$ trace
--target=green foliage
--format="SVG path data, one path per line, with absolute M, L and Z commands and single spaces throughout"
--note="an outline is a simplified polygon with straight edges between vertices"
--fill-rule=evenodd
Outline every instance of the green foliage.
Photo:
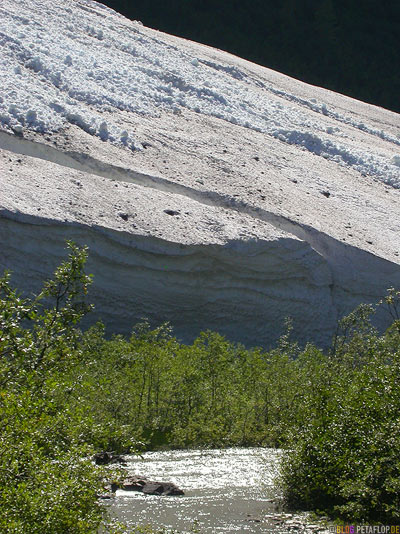
M 0 281 L 0 524 L 0 532 L 7 534 L 58 534 L 63 531 L 73 534 L 96 532 L 103 517 L 103 509 L 97 504 L 96 495 L 101 489 L 101 475 L 85 457 L 90 451 L 83 441 L 76 440 L 69 430 L 78 422 L 77 417 L 64 402 L 73 391 L 65 376 L 80 360 L 79 333 L 75 327 L 89 307 L 81 300 L 91 280 L 83 272 L 87 252 L 70 243 L 70 258 L 59 266 L 53 278 L 45 284 L 41 293 L 34 299 L 22 298 L 10 285 L 10 278 L 7 273 Z
M 400 401 L 398 396 L 400 331 L 397 316 L 399 293 L 392 289 L 384 301 L 395 322 L 383 337 L 369 323 L 374 307 L 362 305 L 340 322 L 332 349 L 328 355 L 309 344 L 302 350 L 290 340 L 291 326 L 290 322 L 276 349 L 266 353 L 258 349 L 248 350 L 231 343 L 216 333 L 204 332 L 189 346 L 177 343 L 166 324 L 152 331 L 148 324 L 138 325 L 129 340 L 119 336 L 107 341 L 100 326 L 91 329 L 84 335 L 83 350 L 86 360 L 94 350 L 97 356 L 90 367 L 77 368 L 83 379 L 81 397 L 87 400 L 86 412 L 91 414 L 92 440 L 96 447 L 124 450 L 131 440 L 143 442 L 144 447 L 220 447 L 236 445 L 284 446 L 289 450 L 283 463 L 282 484 L 286 500 L 292 505 L 319 510 L 347 519 L 389 521 L 398 519 L 399 501 Z M 87 397 L 90 383 L 94 396 Z
M 327 355 L 311 344 L 302 349 L 291 339 L 291 322 L 275 349 L 269 352 L 233 344 L 217 333 L 204 332 L 190 345 L 181 344 L 173 336 L 167 323 L 153 330 L 146 322 L 136 326 L 129 339 L 119 335 L 106 340 L 104 325 L 98 324 L 82 334 L 78 329 L 79 321 L 90 308 L 84 301 L 90 281 L 84 270 L 87 252 L 70 243 L 69 259 L 62 263 L 37 297 L 30 299 L 21 297 L 11 286 L 8 273 L 0 281 L 0 531 L 6 534 L 87 534 L 99 532 L 126 533 L 125 527 L 109 523 L 96 497 L 102 490 L 104 472 L 89 460 L 93 452 L 108 450 L 123 452 L 139 448 L 176 447 L 220 447 L 236 445 L 283 446 L 287 448 L 282 467 L 281 486 L 287 502 L 292 505 L 321 511 L 354 521 L 369 520 L 389 523 L 400 519 L 400 317 L 400 292 L 391 288 L 382 303 L 394 322 L 384 335 L 379 335 L 369 322 L 374 307 L 362 305 L 340 322 L 331 351 Z M 138 527 L 136 533 L 155 532 L 150 527 Z
M 395 323 L 384 336 L 378 336 L 366 319 L 366 311 L 371 312 L 363 307 L 352 314 L 341 323 L 347 334 L 338 345 L 336 351 L 321 360 L 319 372 L 323 381 L 313 395 L 314 409 L 307 410 L 307 420 L 293 428 L 293 437 L 283 463 L 281 484 L 287 500 L 291 505 L 326 511 L 335 516 L 353 521 L 377 521 L 385 523 L 397 522 L 400 518 L 400 398 L 398 393 L 400 384 L 400 332 Z M 386 300 L 389 306 L 393 304 L 393 289 Z
M 267 355 L 258 350 L 247 350 L 231 343 L 215 332 L 203 332 L 190 346 L 181 344 L 172 336 L 168 324 L 153 330 L 145 323 L 137 326 L 129 340 L 117 335 L 110 340 L 104 339 L 104 327 L 99 324 L 84 333 L 82 344 L 84 364 L 75 369 L 74 381 L 81 408 L 85 411 L 87 426 L 83 432 L 96 448 L 122 452 L 141 442 L 149 449 L 160 446 L 177 447 L 247 445 L 276 445 L 284 442 L 293 417 L 294 400 L 297 390 L 295 371 L 291 360 L 297 350 L 283 338 L 281 343 L 290 351 L 283 353 L 279 350 Z M 90 357 L 95 352 L 96 358 Z

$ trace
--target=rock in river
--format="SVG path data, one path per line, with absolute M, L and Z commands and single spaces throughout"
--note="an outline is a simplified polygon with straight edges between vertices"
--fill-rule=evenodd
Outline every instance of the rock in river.
M 119 488 L 126 491 L 138 491 L 150 495 L 166 495 L 173 496 L 184 495 L 184 491 L 175 485 L 175 484 L 167 482 L 151 481 L 145 478 L 138 476 L 130 476 L 123 480 L 123 481 Z

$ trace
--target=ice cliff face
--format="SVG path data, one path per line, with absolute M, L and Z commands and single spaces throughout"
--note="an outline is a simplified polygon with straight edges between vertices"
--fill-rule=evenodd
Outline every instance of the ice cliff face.
M 25 291 L 34 291 L 63 257 L 66 238 L 90 246 L 90 271 L 95 275 L 92 296 L 97 308 L 93 319 L 102 318 L 112 331 L 128 332 L 137 320 L 146 316 L 154 323 L 170 320 L 178 336 L 188 341 L 207 327 L 250 345 L 269 345 L 282 333 L 284 317 L 292 316 L 297 339 L 328 345 L 338 318 L 361 302 L 375 302 L 393 285 L 400 286 L 400 115 L 285 77 L 215 49 L 163 34 L 129 21 L 97 2 L 58 0 L 3 0 L 0 9 L 0 267 L 13 270 L 15 284 Z M 382 328 L 387 320 L 383 313 L 376 319 Z

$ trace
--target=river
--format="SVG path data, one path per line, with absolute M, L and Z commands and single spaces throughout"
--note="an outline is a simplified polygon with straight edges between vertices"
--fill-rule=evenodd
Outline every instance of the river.
M 173 528 L 183 533 L 199 532 L 206 534 L 251 533 L 256 534 L 273 532 L 278 533 L 277 525 L 269 516 L 274 513 L 274 506 L 270 499 L 274 497 L 273 480 L 277 473 L 280 452 L 274 449 L 258 448 L 230 448 L 211 450 L 179 450 L 144 453 L 142 458 L 135 456 L 127 456 L 129 474 L 136 474 L 154 480 L 174 483 L 184 490 L 185 495 L 180 497 L 150 496 L 141 493 L 118 490 L 115 498 L 110 505 L 112 514 L 129 525 L 150 524 L 160 527 Z

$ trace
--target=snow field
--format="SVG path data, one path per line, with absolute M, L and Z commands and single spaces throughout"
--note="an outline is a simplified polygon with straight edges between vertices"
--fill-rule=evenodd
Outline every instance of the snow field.
M 1 30 L 0 35 L 1 56 L 0 63 L 1 93 L 0 102 L 0 127 L 19 133 L 26 129 L 43 133 L 57 131 L 71 123 L 104 141 L 139 151 L 142 146 L 134 131 L 127 129 L 116 110 L 157 117 L 163 112 L 179 113 L 184 109 L 211 116 L 261 132 L 342 165 L 351 167 L 364 175 L 369 175 L 396 188 L 400 188 L 400 156 L 392 153 L 400 146 L 400 140 L 389 133 L 369 126 L 343 114 L 314 99 L 303 99 L 262 82 L 232 64 L 215 63 L 200 53 L 195 56 L 187 49 L 175 47 L 160 34 L 153 34 L 136 22 L 131 22 L 102 5 L 92 1 L 46 0 L 4 0 L 0 9 Z M 365 148 L 347 135 L 349 125 L 357 136 L 361 132 L 378 139 L 372 152 L 370 143 Z M 387 141 L 388 148 L 383 147 L 381 140 Z

